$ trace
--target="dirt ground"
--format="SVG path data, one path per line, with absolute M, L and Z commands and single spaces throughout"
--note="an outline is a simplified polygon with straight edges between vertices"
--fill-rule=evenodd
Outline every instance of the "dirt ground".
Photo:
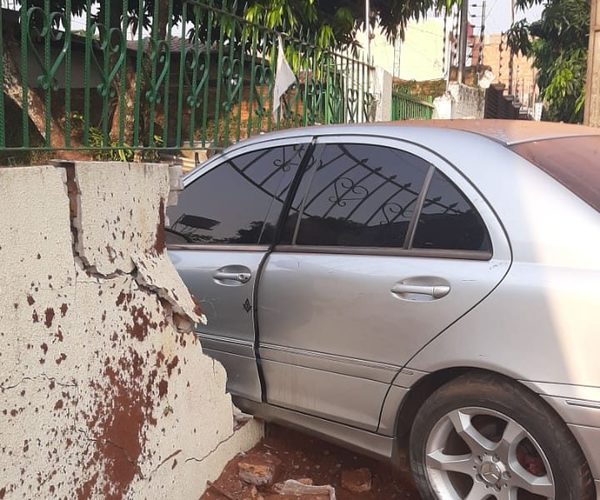
M 274 425 L 268 425 L 265 439 L 247 453 L 239 455 L 230 462 L 213 486 L 208 487 L 200 500 L 245 500 L 255 499 L 274 500 L 293 499 L 316 500 L 327 499 L 329 495 L 305 495 L 301 496 L 279 495 L 273 484 L 291 479 L 300 479 L 309 478 L 314 485 L 330 485 L 334 487 L 337 500 L 419 500 L 419 496 L 412 483 L 408 473 L 394 470 L 390 465 L 344 449 L 309 436 Z M 268 464 L 274 472 L 274 476 L 270 484 L 255 486 L 239 479 L 240 462 Z M 364 469 L 369 470 L 365 473 L 372 478 L 370 490 L 360 492 L 350 491 L 342 486 L 342 475 L 345 477 L 344 486 L 348 487 L 348 478 L 365 475 Z

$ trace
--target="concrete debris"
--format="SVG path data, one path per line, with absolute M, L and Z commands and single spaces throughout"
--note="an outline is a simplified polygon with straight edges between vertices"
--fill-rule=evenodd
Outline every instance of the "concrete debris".
M 271 457 L 255 457 L 246 458 L 238 463 L 238 475 L 244 482 L 258 486 L 268 485 L 272 484 L 276 474 L 279 461 Z
M 320 497 L 324 495 L 324 498 L 328 500 L 336 500 L 335 488 L 330 485 L 313 485 L 311 479 L 304 479 L 296 480 L 290 479 L 282 483 L 278 483 L 274 486 L 274 490 L 281 495 L 306 496 L 318 496 Z
M 367 467 L 354 470 L 343 470 L 341 476 L 341 484 L 343 488 L 354 493 L 361 493 L 370 491 L 372 487 L 372 478 L 371 471 Z

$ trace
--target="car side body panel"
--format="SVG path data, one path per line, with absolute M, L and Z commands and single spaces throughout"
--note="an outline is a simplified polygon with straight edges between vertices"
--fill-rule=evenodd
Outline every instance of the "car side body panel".
M 495 238 L 494 257 L 500 260 L 498 270 L 492 264 L 478 273 L 499 273 L 492 286 L 454 319 L 441 326 L 433 336 L 416 341 L 394 358 L 392 344 L 384 356 L 356 357 L 351 353 L 319 351 L 320 356 L 312 356 L 306 340 L 319 331 L 310 327 L 316 315 L 329 299 L 348 330 L 359 330 L 348 320 L 364 321 L 367 312 L 359 319 L 361 302 L 339 301 L 339 293 L 352 294 L 342 276 L 335 279 L 334 300 L 324 296 L 332 281 L 316 274 L 341 267 L 339 263 L 317 254 L 294 255 L 288 251 L 271 253 L 268 261 L 274 273 L 260 277 L 268 287 L 258 291 L 260 355 L 274 367 L 268 378 L 282 376 L 278 364 L 302 366 L 310 374 L 304 382 L 315 385 L 325 367 L 342 380 L 359 375 L 366 383 L 356 391 L 331 398 L 328 414 L 308 415 L 302 410 L 315 404 L 300 386 L 296 409 L 249 402 L 245 408 L 291 423 L 381 456 L 391 456 L 398 412 L 415 383 L 429 374 L 450 368 L 479 368 L 509 376 L 537 392 L 563 418 L 577 438 L 600 486 L 600 313 L 600 214 L 556 181 L 500 143 L 477 134 L 456 130 L 424 127 L 414 124 L 400 127 L 388 125 L 314 128 L 284 132 L 276 137 L 303 140 L 309 136 L 334 137 L 345 134 L 399 140 L 428 151 L 473 201 Z M 296 333 L 296 345 L 283 346 L 271 338 L 276 323 L 261 325 L 261 309 L 278 312 L 280 320 L 286 306 L 292 308 L 294 317 L 283 318 Z M 357 412 L 346 411 L 346 422 L 331 422 L 329 413 L 343 411 L 343 406 L 363 390 L 366 404 L 374 406 L 381 395 L 380 387 L 387 387 L 378 422 Z M 311 307 L 293 303 L 293 297 L 285 296 L 285 280 L 300 268 L 316 298 Z M 246 141 L 245 147 L 267 143 L 273 138 L 265 136 Z M 274 402 L 281 398 L 283 389 L 272 392 Z M 298 324 L 309 337 L 298 336 Z M 285 392 L 299 389 L 290 382 Z M 350 318 L 342 316 L 351 303 Z M 347 342 L 339 347 L 347 350 Z
M 600 288 L 600 214 L 553 179 L 507 149 L 499 146 L 493 153 L 494 170 L 481 166 L 472 158 L 464 159 L 460 165 L 461 171 L 472 180 L 497 213 L 509 236 L 513 254 L 513 263 L 507 276 L 487 299 L 449 328 L 408 363 L 407 367 L 428 372 L 455 366 L 473 366 L 503 373 L 518 380 L 590 386 L 600 386 L 600 365 L 597 354 L 600 350 Z M 473 141 L 472 150 L 475 157 L 491 153 L 489 145 L 477 152 L 477 141 Z M 446 153 L 450 158 L 459 156 L 450 148 Z

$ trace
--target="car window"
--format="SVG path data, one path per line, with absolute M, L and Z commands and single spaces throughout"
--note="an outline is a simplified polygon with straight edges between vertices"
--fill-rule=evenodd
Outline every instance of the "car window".
M 428 189 L 418 221 L 413 242 L 413 248 L 447 250 L 491 251 L 491 244 L 488 232 L 480 216 L 473 206 L 459 190 L 444 174 L 436 170 Z
M 415 205 L 430 163 L 407 152 L 383 146 L 364 144 L 325 144 L 316 149 L 314 165 L 304 176 L 311 176 L 310 188 L 303 202 L 303 208 L 295 243 L 301 245 L 368 247 L 403 247 L 410 221 L 414 213 Z M 290 219 L 294 219 L 294 213 L 290 212 Z
M 276 225 L 286 196 L 306 148 L 305 143 L 259 150 L 236 156 L 215 167 L 188 185 L 180 195 L 177 205 L 169 208 L 168 213 L 170 234 L 169 243 L 177 243 L 212 244 L 268 244 L 272 242 Z

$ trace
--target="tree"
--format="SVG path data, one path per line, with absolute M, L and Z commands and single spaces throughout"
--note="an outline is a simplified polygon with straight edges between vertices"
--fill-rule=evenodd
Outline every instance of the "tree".
M 4 50 L 2 55 L 3 75 L 3 93 L 22 109 L 24 105 L 21 77 L 15 57 L 16 48 L 19 44 L 19 34 L 16 26 L 5 23 L 0 28 L 4 43 Z M 43 99 L 34 91 L 30 90 L 27 96 L 27 105 L 29 118 L 39 132 L 41 136 L 57 148 L 63 148 L 65 144 L 64 132 L 61 126 L 54 118 L 50 118 L 50 138 L 46 137 L 45 105 Z M 43 1 L 35 0 L 30 3 L 30 7 L 43 7 Z M 71 13 L 77 14 L 82 12 L 75 4 Z M 35 13 L 30 21 L 35 25 L 39 20 Z M 50 6 L 60 8 L 56 0 Z M 75 157 L 70 154 L 65 154 L 64 157 Z M 62 9 L 64 10 L 64 1 Z
M 532 57 L 534 67 L 538 69 L 538 84 L 541 95 L 545 103 L 544 118 L 554 121 L 561 121 L 579 123 L 583 120 L 584 91 L 588 48 L 590 4 L 589 0 L 549 0 L 543 12 L 540 20 L 532 23 L 522 20 L 512 26 L 508 35 L 508 42 L 511 49 L 528 57 Z M 519 7 L 528 7 L 543 0 L 518 0 Z
M 316 34 L 319 44 L 323 47 L 356 45 L 356 36 L 358 29 L 365 26 L 365 0 L 251 0 L 244 11 L 247 20 L 263 23 L 269 27 L 295 35 L 309 31 Z M 377 22 L 389 39 L 403 38 L 406 26 L 411 19 L 418 20 L 426 17 L 427 13 L 434 10 L 439 12 L 460 2 L 456 0 L 371 0 L 371 15 L 369 21 L 372 27 Z
M 245 2 L 233 0 L 203 0 L 208 4 L 237 15 L 257 24 L 261 24 L 299 38 L 316 37 L 317 45 L 323 48 L 357 47 L 356 36 L 358 28 L 365 25 L 364 0 L 249 0 Z M 102 0 L 71 0 L 71 12 L 66 12 L 66 0 L 50 0 L 50 10 L 63 16 L 76 15 L 92 16 L 103 29 L 97 34 L 102 42 L 108 38 L 109 47 L 126 43 L 125 38 L 118 32 L 125 25 L 137 30 L 140 23 L 152 38 L 164 41 L 171 11 L 171 22 L 174 26 L 181 18 L 185 0 L 125 0 L 106 1 Z M 112 84 L 112 104 L 111 121 L 109 128 L 111 140 L 115 141 L 122 135 L 125 143 L 131 144 L 134 125 L 134 104 L 136 95 L 144 96 L 148 85 L 149 71 L 150 43 L 145 43 L 141 74 L 137 74 L 135 65 L 125 63 Z M 369 21 L 372 25 L 377 22 L 390 39 L 403 36 L 405 27 L 409 20 L 422 18 L 433 8 L 439 10 L 446 8 L 458 0 L 371 0 L 372 10 Z M 14 25 L 12 30 L 3 29 L 2 34 L 5 44 L 5 56 L 2 61 L 4 72 L 3 92 L 19 106 L 23 107 L 19 81 L 18 65 L 14 59 L 15 50 L 10 50 L 19 44 L 19 27 Z M 28 110 L 30 119 L 44 138 L 46 133 L 44 101 L 34 89 L 30 89 Z M 50 141 L 54 147 L 64 147 L 64 133 L 57 120 L 52 119 Z M 38 7 L 43 10 L 47 0 L 27 0 L 27 8 Z M 54 28 L 60 28 L 60 16 L 53 16 Z M 145 103 L 143 98 L 139 115 L 145 118 Z M 188 11 L 188 20 L 193 20 L 195 9 L 191 7 Z M 200 26 L 204 30 L 209 29 L 218 30 L 219 26 Z M 117 61 L 117 50 L 111 55 L 113 64 Z M 121 76 L 124 71 L 125 75 L 124 96 Z M 158 112 L 154 120 L 159 123 L 162 114 Z M 88 4 L 92 7 L 90 12 L 86 12 Z

